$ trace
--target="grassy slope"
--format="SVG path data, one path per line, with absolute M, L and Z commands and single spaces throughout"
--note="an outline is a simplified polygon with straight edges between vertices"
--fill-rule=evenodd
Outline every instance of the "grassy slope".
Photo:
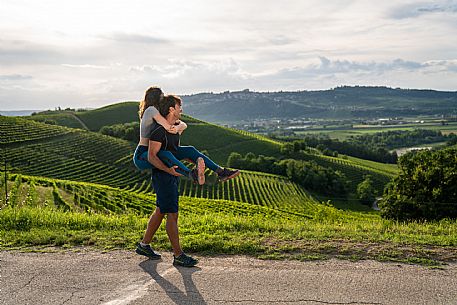
M 124 103 L 119 103 L 93 110 L 75 113 L 87 126 L 91 131 L 99 131 L 102 126 L 109 125 L 128 123 L 133 122 L 138 120 L 138 102 L 122 102 Z
M 281 144 L 277 142 L 268 141 L 258 136 L 241 132 L 211 124 L 205 123 L 189 124 L 189 126 L 183 134 L 181 141 L 181 145 L 192 145 L 201 150 L 206 150 L 208 154 L 216 163 L 225 164 L 231 152 L 237 152 L 243 155 L 249 152 L 252 152 L 257 155 L 261 154 L 271 156 L 279 156 Z
M 91 132 L 43 124 L 17 118 L 0 118 L 4 134 L 1 141 L 20 141 L 13 145 L 8 143 L 6 152 L 9 161 L 13 161 L 19 171 L 26 174 L 107 184 L 112 186 L 147 191 L 151 190 L 146 173 L 138 173 L 132 164 L 131 159 L 135 144 Z M 202 150 L 207 150 L 211 158 L 223 166 L 229 154 L 234 151 L 244 154 L 248 152 L 259 154 L 278 156 L 281 147 L 280 143 L 255 135 L 193 120 L 183 137 L 182 144 L 191 144 Z M 314 160 L 320 164 L 332 167 L 345 173 L 352 181 L 352 191 L 363 179 L 364 175 L 371 173 L 380 192 L 393 174 L 395 169 L 386 165 L 354 158 L 347 160 L 314 155 L 309 155 L 310 160 Z M 238 194 L 242 190 L 249 190 L 246 185 L 236 185 L 228 192 L 221 192 L 217 186 L 205 186 L 201 192 L 197 192 L 197 196 L 222 199 L 243 198 L 238 200 L 258 203 L 266 201 L 258 199 L 246 200 L 255 197 L 247 194 Z M 187 184 L 184 180 L 180 191 L 190 193 L 189 188 L 185 189 Z M 264 185 L 270 184 L 266 178 Z M 215 198 L 213 193 L 218 194 Z
M 0 146 L 3 150 L 2 159 L 5 158 L 14 171 L 32 175 L 64 179 L 102 183 L 117 187 L 135 186 L 143 179 L 148 179 L 146 174 L 139 174 L 132 164 L 130 157 L 134 148 L 134 144 L 118 139 L 82 130 L 44 124 L 19 118 L 8 118 L 0 117 L 0 123 L 2 129 Z
M 146 194 L 152 192 L 148 172 L 141 173 L 135 169 L 131 160 L 134 144 L 118 139 L 91 132 L 56 126 L 52 126 L 18 118 L 0 118 L 4 133 L 2 139 L 5 143 L 1 147 L 5 149 L 5 155 L 9 164 L 14 167 L 14 171 L 29 175 L 96 183 L 127 189 Z M 196 189 L 190 181 L 183 179 L 180 185 L 181 193 L 194 197 L 233 200 L 264 206 L 273 206 L 272 198 L 288 207 L 296 208 L 303 211 L 302 205 L 311 200 L 302 188 L 282 177 L 262 173 L 244 172 L 240 178 L 225 184 L 214 184 L 215 176 L 208 177 L 209 182 L 213 179 L 212 183 Z M 255 137 L 252 141 L 243 141 L 247 136 L 222 128 L 210 130 L 209 134 L 224 133 L 225 138 L 242 142 L 247 147 L 247 143 L 263 142 Z M 270 142 L 266 142 L 265 147 L 273 146 Z M 293 198 L 289 196 L 289 191 L 295 194 Z M 27 132 L 24 136 L 23 131 Z
M 335 257 L 351 259 L 374 259 L 426 264 L 435 264 L 439 261 L 456 261 L 457 221 L 445 221 L 426 223 L 401 223 L 383 220 L 377 215 L 341 211 L 319 203 L 309 205 L 307 215 L 299 215 L 275 209 L 228 201 L 197 199 L 182 196 L 180 224 L 181 240 L 186 251 L 212 254 L 248 254 L 266 258 L 288 258 L 304 260 Z M 0 214 L 0 249 L 9 249 L 19 247 L 90 245 L 103 248 L 132 248 L 141 237 L 147 222 L 147 215 L 153 206 L 154 196 L 125 191 L 101 185 L 31 177 L 12 176 L 10 183 L 10 201 L 7 207 L 3 205 Z M 166 250 L 169 246 L 165 231 L 161 227 L 153 244 L 159 249 Z
M 69 112 L 61 112 L 53 114 L 39 114 L 27 117 L 23 117 L 34 121 L 41 122 L 52 122 L 56 124 L 57 125 L 73 128 L 85 129 L 74 113 L 75 112 L 71 112 L 67 111 Z
M 244 154 L 248 152 L 267 155 L 278 156 L 281 144 L 258 135 L 210 124 L 184 115 L 183 120 L 189 124 L 189 127 L 184 133 L 181 141 L 182 145 L 194 145 L 197 149 L 207 151 L 211 158 L 216 162 L 222 165 L 226 163 L 228 157 L 232 151 L 235 151 Z M 138 102 L 124 102 L 88 111 L 75 113 L 87 126 L 92 131 L 99 131 L 102 126 L 109 125 L 120 124 L 138 121 Z M 38 116 L 28 117 L 32 119 L 38 118 L 42 121 L 46 119 L 54 120 L 59 124 L 73 128 L 73 122 L 66 121 L 62 119 L 57 120 L 56 117 L 60 117 L 64 114 L 47 114 Z

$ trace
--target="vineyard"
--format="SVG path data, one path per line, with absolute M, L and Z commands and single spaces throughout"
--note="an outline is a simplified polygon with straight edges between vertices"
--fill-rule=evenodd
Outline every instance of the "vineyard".
M 381 194 L 385 186 L 394 176 L 392 169 L 382 170 L 382 165 L 374 166 L 371 164 L 377 164 L 376 162 L 368 163 L 361 162 L 356 158 L 347 159 L 331 157 L 327 156 L 310 154 L 302 154 L 299 158 L 309 161 L 313 161 L 325 167 L 330 167 L 341 172 L 349 179 L 350 185 L 350 192 L 355 193 L 358 184 L 363 181 L 366 175 L 370 175 L 379 194 Z
M 209 157 L 219 164 L 225 164 L 231 152 L 237 152 L 241 154 L 245 154 L 249 152 L 271 156 L 279 156 L 281 144 L 273 141 L 264 141 L 260 136 L 242 132 L 234 132 L 230 129 L 221 127 L 215 125 L 204 123 L 199 124 L 192 124 L 183 134 L 181 140 L 182 145 L 192 145 L 199 149 L 202 148 L 208 152 Z
M 151 193 L 140 193 L 133 191 L 129 191 L 98 184 L 46 178 L 12 174 L 8 180 L 8 206 L 20 208 L 25 206 L 38 207 L 51 206 L 64 211 L 110 214 L 119 214 L 132 213 L 144 216 L 149 215 L 155 206 L 155 195 Z M 318 202 L 309 200 L 300 211 L 296 211 L 287 206 L 262 206 L 235 201 L 194 198 L 183 195 L 180 199 L 180 210 L 189 213 L 206 213 L 221 212 L 226 214 L 247 216 L 251 215 L 261 215 L 269 217 L 300 217 L 311 218 L 317 207 L 332 208 L 323 206 Z M 0 208 L 6 206 L 4 188 L 0 189 Z M 0 186 L 5 182 L 1 181 Z
M 152 190 L 148 173 L 141 173 L 132 166 L 131 155 L 135 145 L 131 143 L 114 138 L 90 132 L 40 124 L 17 118 L 13 120 L 8 119 L 9 125 L 4 124 L 4 129 L 11 136 L 5 140 L 21 137 L 16 133 L 21 133 L 19 126 L 27 125 L 30 133 L 36 136 L 32 139 L 37 139 L 38 135 L 42 135 L 41 141 L 29 141 L 25 139 L 18 145 L 3 145 L 3 156 L 14 171 L 22 174 L 68 180 L 90 182 L 120 188 L 141 194 L 150 194 Z M 306 204 L 313 201 L 302 188 L 283 177 L 261 173 L 243 171 L 239 178 L 223 184 L 216 183 L 216 177 L 208 171 L 208 184 L 203 186 L 197 186 L 187 179 L 181 179 L 180 188 L 181 194 L 189 197 L 228 200 L 248 203 L 261 206 L 285 209 L 292 209 L 302 212 L 306 210 Z M 57 131 L 46 134 L 51 129 Z
M 85 111 L 74 112 L 74 116 L 75 115 L 84 122 L 91 131 L 98 131 L 104 126 L 127 123 L 135 122 L 139 122 L 138 109 L 139 111 L 139 102 L 122 102 L 93 110 Z M 183 115 L 183 120 L 188 123 L 202 123 L 199 120 Z
M 10 118 L 0 117 L 0 124 L 2 124 L 2 161 L 6 160 L 12 171 L 30 175 L 106 184 L 115 187 L 122 187 L 133 186 L 147 178 L 147 174 L 138 172 L 134 167 L 131 161 L 131 155 L 134 149 L 134 145 L 128 142 L 96 133 L 39 123 L 18 118 Z
M 73 131 L 68 128 L 57 126 L 52 126 L 22 119 L 2 116 L 0 119 L 0 144 L 2 147 L 7 144 L 13 144 L 25 142 L 31 142 L 64 135 L 71 133 Z
M 92 132 L 44 124 L 18 118 L 9 118 L 1 117 L 2 131 L 2 158 L 5 158 L 12 171 L 26 175 L 47 177 L 51 178 L 96 183 L 144 194 L 149 194 L 152 190 L 148 173 L 138 171 L 133 165 L 131 159 L 135 144 L 122 140 Z M 207 184 L 203 186 L 196 186 L 186 179 L 181 179 L 180 193 L 188 197 L 227 200 L 249 203 L 254 205 L 293 210 L 304 212 L 308 203 L 313 201 L 303 188 L 280 176 L 257 172 L 243 171 L 239 178 L 218 185 L 214 174 L 207 170 Z M 186 140 L 198 147 L 205 147 L 212 159 L 224 159 L 231 151 L 246 152 L 253 151 L 271 155 L 279 154 L 280 144 L 272 141 L 264 141 L 260 138 L 251 137 L 247 134 L 233 132 L 229 129 L 198 122 L 193 122 L 183 138 L 183 145 Z M 329 166 L 344 173 L 351 180 L 351 189 L 354 190 L 367 174 L 371 175 L 379 191 L 381 191 L 392 175 L 392 169 L 383 170 L 383 165 L 373 162 L 363 164 L 364 160 L 335 158 L 318 155 L 306 155 L 311 159 L 324 166 Z

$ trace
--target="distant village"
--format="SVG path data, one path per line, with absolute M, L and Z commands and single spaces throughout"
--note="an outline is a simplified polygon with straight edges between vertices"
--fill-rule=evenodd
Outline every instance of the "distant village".
M 357 127 L 368 127 L 400 125 L 412 124 L 417 125 L 424 124 L 431 121 L 431 119 L 416 119 L 395 117 L 393 118 L 361 119 L 343 120 L 313 119 L 287 119 L 281 118 L 255 119 L 250 122 L 244 122 L 226 125 L 227 126 L 242 130 L 260 134 L 269 135 L 273 134 L 286 136 L 295 134 L 295 132 L 326 130 L 345 129 Z M 445 118 L 440 117 L 433 118 L 433 121 L 442 125 L 447 125 L 451 122 L 457 122 L 457 116 L 450 116 Z

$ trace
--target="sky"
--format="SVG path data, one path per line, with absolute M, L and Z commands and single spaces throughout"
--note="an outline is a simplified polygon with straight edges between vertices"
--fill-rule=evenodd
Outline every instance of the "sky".
M 161 86 L 165 93 L 186 94 L 243 90 L 268 91 L 324 90 L 343 85 L 360 85 L 457 91 L 457 1 L 417 1 L 329 0 L 325 1 L 303 0 L 230 0 L 150 1 L 82 0 L 0 0 L 0 110 L 72 108 L 94 108 L 123 101 L 137 101 L 142 99 L 147 88 L 153 85 Z

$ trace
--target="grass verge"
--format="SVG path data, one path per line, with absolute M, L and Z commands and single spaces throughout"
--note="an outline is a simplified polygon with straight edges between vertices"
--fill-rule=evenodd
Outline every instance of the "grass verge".
M 312 219 L 296 217 L 291 219 L 267 218 L 262 215 L 253 215 L 243 216 L 226 213 L 209 212 L 204 214 L 184 210 L 180 216 L 180 231 L 183 248 L 187 251 L 204 255 L 237 254 L 251 255 L 259 258 L 309 260 L 335 258 L 354 260 L 371 259 L 382 261 L 392 261 L 426 265 L 439 265 L 443 263 L 457 261 L 457 222 L 447 220 L 431 223 L 402 223 L 387 221 L 374 217 L 367 219 L 351 217 L 343 217 L 341 213 L 325 213 L 325 209 Z M 0 211 L 0 250 L 14 249 L 29 250 L 47 246 L 67 248 L 82 246 L 88 246 L 103 250 L 118 249 L 134 249 L 135 245 L 141 238 L 147 223 L 147 217 L 130 214 L 114 214 L 108 215 L 83 213 L 64 211 L 51 207 L 25 207 L 20 208 L 6 207 Z M 155 236 L 154 247 L 162 251 L 171 249 L 163 225 Z

